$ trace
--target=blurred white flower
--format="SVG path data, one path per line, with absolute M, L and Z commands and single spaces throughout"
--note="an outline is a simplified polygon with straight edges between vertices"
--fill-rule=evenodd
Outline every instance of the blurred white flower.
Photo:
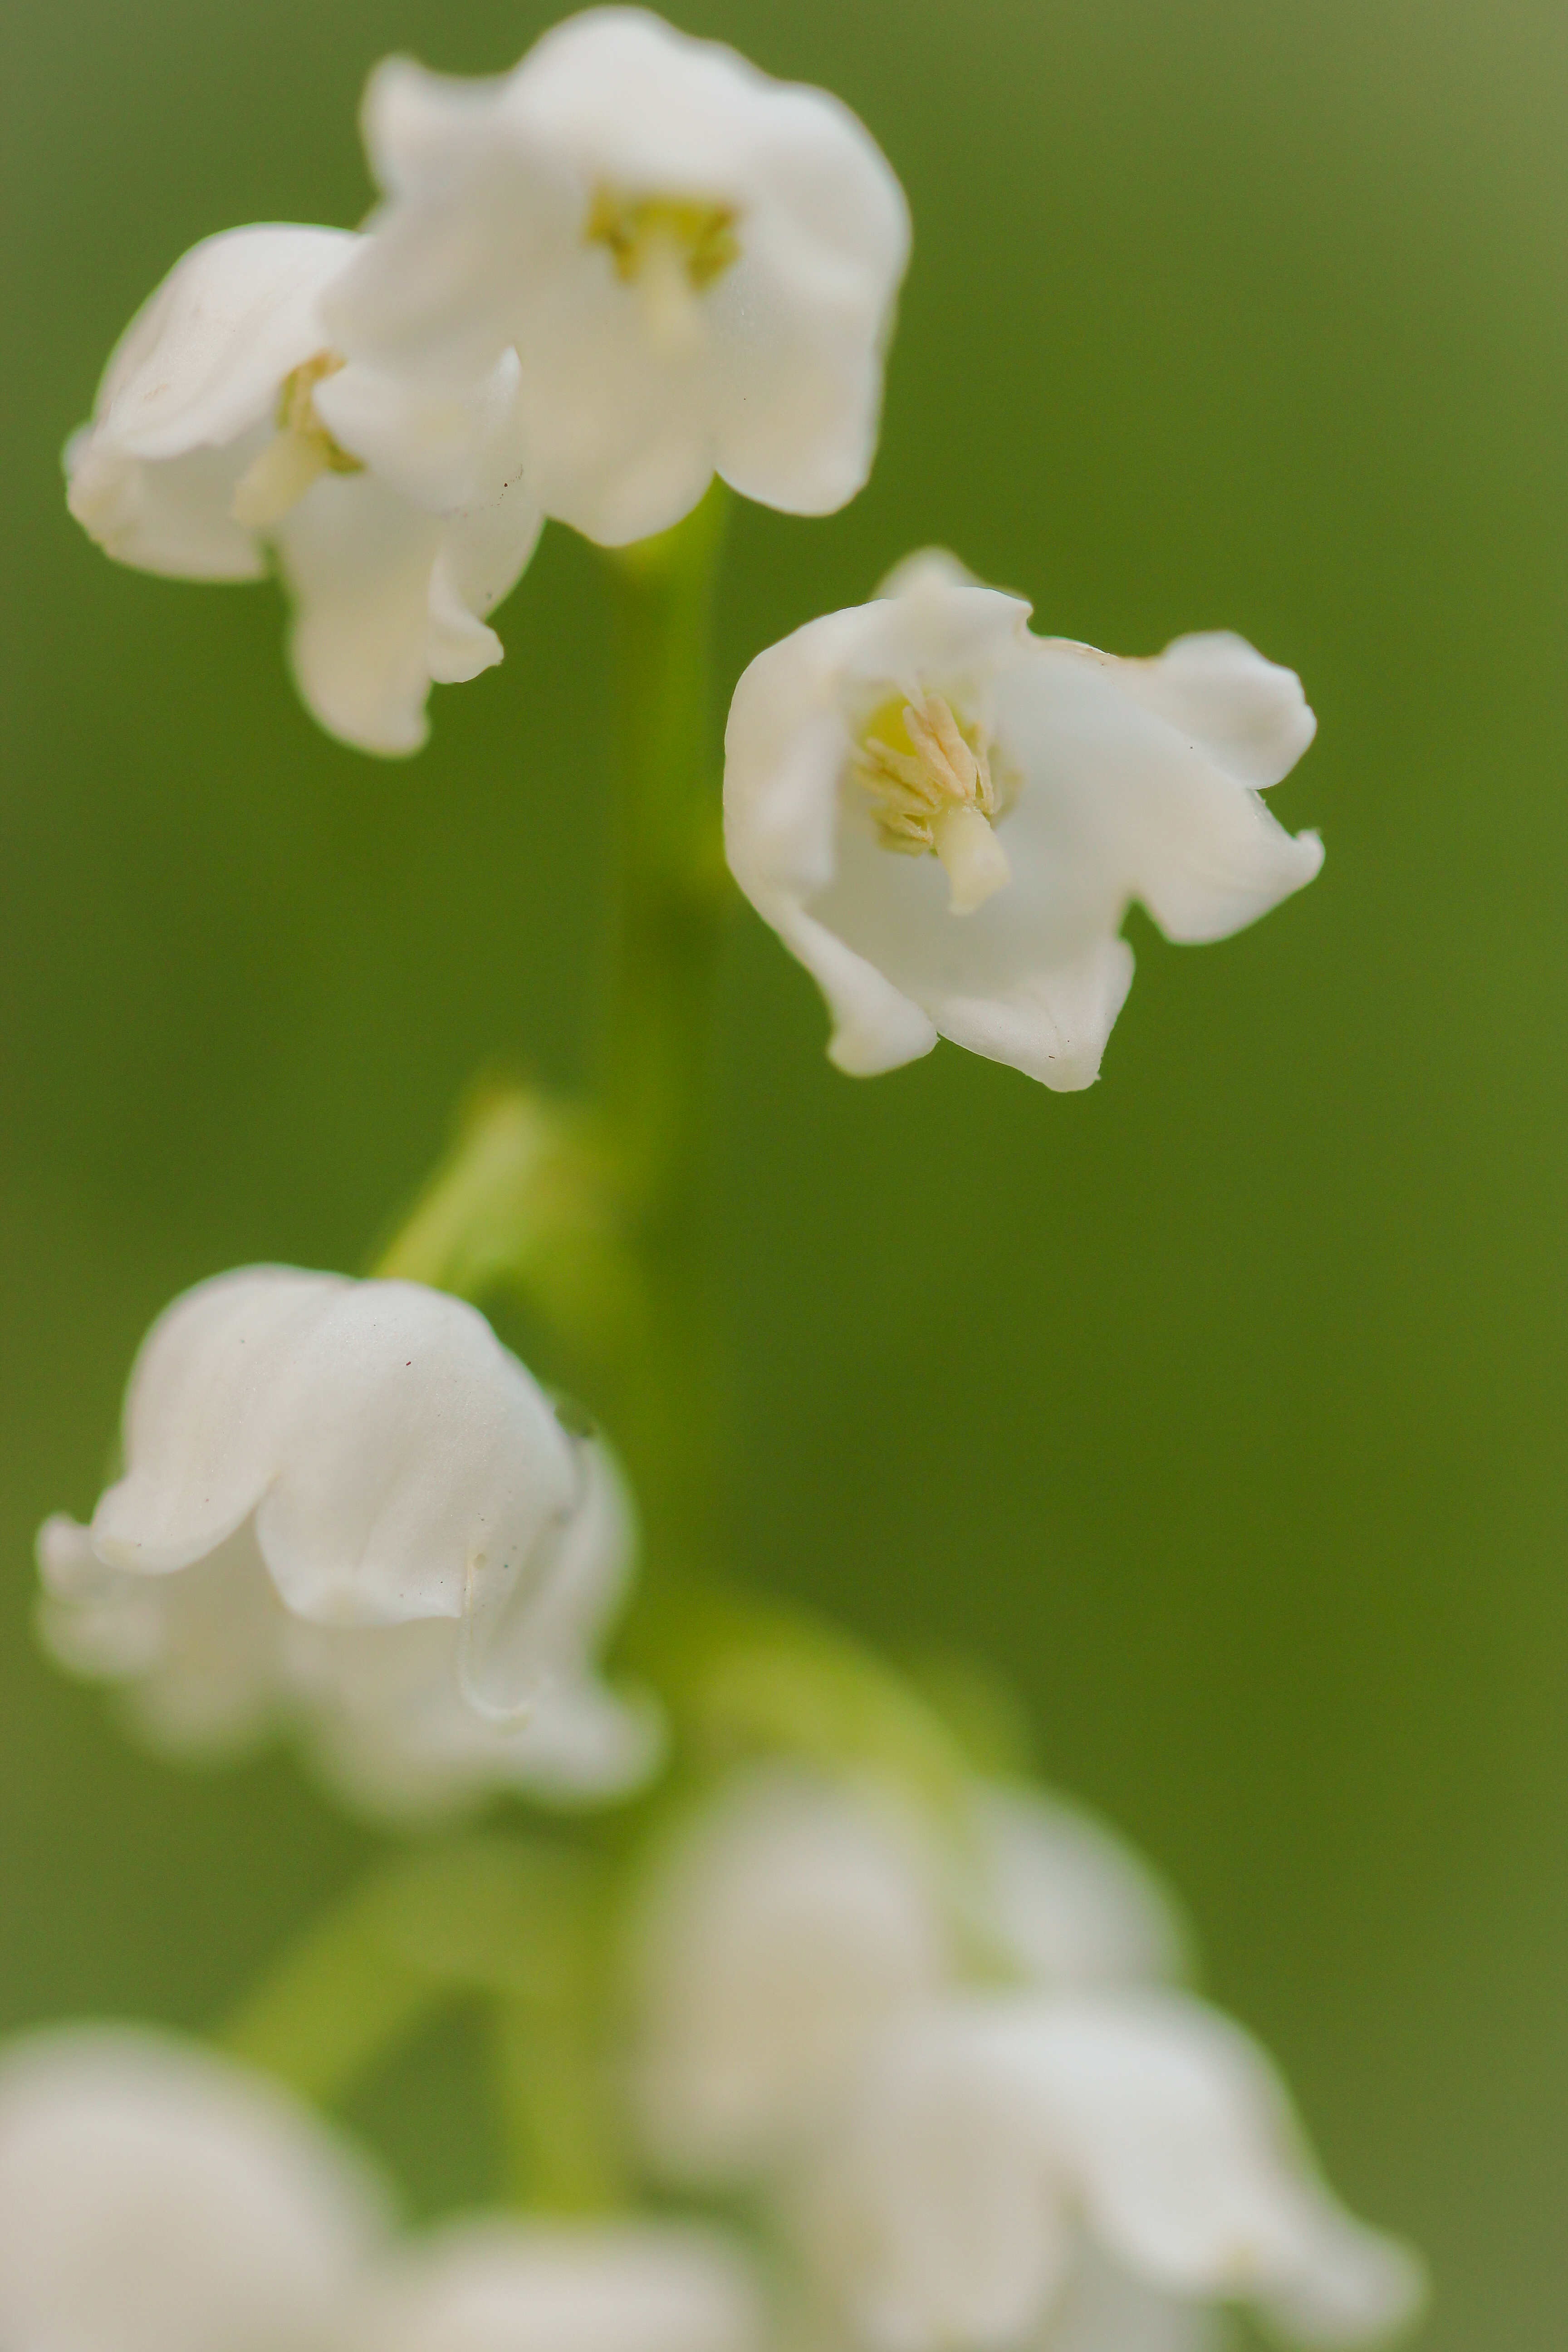
M 830 95 L 772 81 L 726 47 L 689 38 L 641 9 L 592 9 L 548 33 L 509 77 L 476 83 L 434 76 L 405 59 L 387 60 L 372 79 L 363 115 L 372 163 L 388 199 L 368 240 L 326 304 L 335 349 L 452 394 L 484 377 L 510 347 L 519 357 L 518 400 L 531 490 L 545 509 L 607 545 L 630 541 L 670 526 L 697 503 L 715 470 L 744 495 L 795 513 L 831 512 L 862 487 L 875 449 L 885 342 L 910 236 L 899 183 L 862 125 Z
M 147 2030 L 80 2026 L 34 2034 L 0 2052 L 0 2340 L 10 2352 L 318 2352 L 357 2287 L 385 2227 L 385 2199 L 373 2176 L 329 2130 L 279 2089 L 224 2060 Z
M 507 1614 L 489 1664 L 491 1678 L 530 1696 L 521 1722 L 493 1722 L 466 1701 L 459 1681 L 459 1624 L 446 1617 L 364 1629 L 305 1622 L 283 1607 L 249 1521 L 193 1567 L 157 1577 L 102 1565 L 88 1528 L 58 1515 L 39 1531 L 40 1637 L 58 1664 L 85 1678 L 121 1686 L 135 1730 L 159 1750 L 203 1762 L 243 1752 L 279 1731 L 291 1733 L 331 1792 L 352 1812 L 404 1826 L 457 1817 L 506 1789 L 553 1805 L 577 1806 L 619 1798 L 647 1779 L 663 1755 L 663 1724 L 652 1696 L 615 1692 L 598 1675 L 595 1653 L 623 1597 L 636 1554 L 629 1500 L 602 1446 L 584 1445 L 582 1500 L 563 1529 L 551 1571 L 531 1598 Z
M 57 1521 L 40 1540 L 41 1563 L 55 1597 L 46 1630 L 89 1672 L 94 1648 L 121 1673 L 135 1671 L 138 1642 L 154 1664 L 225 1656 L 218 1674 L 258 1709 L 273 1668 L 263 1654 L 287 1630 L 262 1631 L 253 1662 L 236 1654 L 267 1616 L 237 1538 L 252 1541 L 286 1611 L 317 1626 L 363 1629 L 447 1620 L 463 1692 L 480 1713 L 513 1719 L 559 1659 L 561 1633 L 576 1617 L 570 1597 L 551 1595 L 558 1575 L 574 1583 L 573 1524 L 586 1504 L 604 1509 L 579 1442 L 568 1436 L 542 1391 L 473 1307 L 418 1285 L 259 1267 L 218 1276 L 179 1297 L 148 1332 L 132 1372 L 124 1414 L 125 1475 L 99 1499 L 86 1546 Z M 120 1618 L 126 1588 L 97 1580 L 85 1550 L 100 1569 L 135 1578 L 174 1579 L 205 1570 L 186 1607 Z M 68 1626 L 73 1604 L 87 1610 L 79 1643 Z M 377 1710 L 361 1696 L 362 1736 Z
M 955 1962 L 936 1893 L 936 1866 L 914 1819 L 873 1790 L 851 1790 L 786 1768 L 763 1767 L 739 1775 L 679 1825 L 654 1861 L 634 1943 L 633 1993 L 638 2034 L 633 2092 L 645 2146 L 658 2168 L 671 2178 L 718 2184 L 758 2178 L 819 2135 L 836 2114 L 870 2042 L 889 2024 L 925 2007 L 949 1979 Z
M 1194 2000 L 1172 1993 L 1125 1990 L 1106 1994 L 953 1996 L 883 2040 L 852 2116 L 829 2151 L 795 2182 L 787 2210 L 824 2292 L 840 2301 L 866 2342 L 882 2352 L 939 2352 L 1040 2340 L 1088 2246 L 1158 2296 L 1248 2300 L 1286 2334 L 1308 2344 L 1349 2344 L 1384 2336 L 1409 2318 L 1422 2297 L 1420 2269 L 1405 2249 L 1353 2221 L 1317 2179 L 1279 2081 L 1260 2052 L 1241 2032 Z
M 1161 1889 L 1144 1864 L 1087 1815 L 1028 1790 L 976 1783 L 973 1876 L 956 1873 L 948 1852 L 911 1806 L 872 1782 L 835 1782 L 791 1767 L 763 1766 L 738 1774 L 676 1826 L 650 1867 L 633 1949 L 633 2004 L 638 2030 L 633 2095 L 649 2158 L 667 2177 L 721 2185 L 769 2175 L 832 2128 L 879 2040 L 901 2021 L 922 2013 L 963 1976 L 971 1948 L 1023 1980 L 1058 1987 L 1158 1978 L 1180 1967 L 1182 1941 Z
M 387 2264 L 343 2336 L 344 2352 L 515 2352 L 525 2345 L 528 2352 L 762 2352 L 764 2332 L 758 2290 L 740 2253 L 716 2231 L 675 2223 L 536 2223 L 498 2219 L 451 2225 L 411 2244 Z
M 1315 835 L 1288 835 L 1267 812 L 1258 792 L 1285 776 L 1310 743 L 1316 726 L 1297 678 L 1228 633 L 1181 637 L 1154 659 L 1119 659 L 1068 641 L 1031 636 L 1026 603 L 973 583 L 948 556 L 926 553 L 900 567 L 873 603 L 810 623 L 753 661 L 735 691 L 726 738 L 725 820 L 730 864 L 743 891 L 822 986 L 835 1024 L 831 1057 L 852 1075 L 875 1075 L 926 1053 L 941 1035 L 1066 1090 L 1089 1085 L 1132 977 L 1132 952 L 1118 933 L 1130 902 L 1139 900 L 1171 940 L 1216 940 L 1247 924 L 1315 876 L 1323 853 Z
M 188 251 L 132 322 L 109 362 L 90 424 L 74 436 L 66 452 L 70 511 L 109 555 L 142 570 L 209 581 L 259 578 L 274 553 L 293 604 L 289 653 L 300 695 L 325 729 L 363 750 L 396 755 L 416 750 L 427 733 L 425 708 L 431 681 L 465 681 L 501 659 L 501 645 L 483 618 L 516 583 L 538 536 L 541 517 L 521 483 L 514 355 L 503 354 L 460 398 L 417 395 L 374 371 L 345 366 L 327 338 L 321 301 L 363 242 L 346 231 L 255 226 L 211 237 Z
M 1127 1843 L 1085 1811 L 1021 1783 L 982 1783 L 973 1801 L 986 1912 L 983 1928 L 1019 1980 L 1055 1990 L 1179 1979 L 1189 1973 L 1187 1934 L 1166 1885 Z

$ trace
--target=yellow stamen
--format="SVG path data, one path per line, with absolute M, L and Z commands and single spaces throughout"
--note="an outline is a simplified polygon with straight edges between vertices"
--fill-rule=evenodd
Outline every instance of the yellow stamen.
M 249 529 L 267 529 L 282 519 L 325 471 L 353 475 L 363 470 L 362 462 L 342 448 L 318 417 L 312 398 L 316 385 L 346 364 L 340 357 L 323 351 L 294 371 L 284 382 L 276 409 L 276 434 L 257 456 L 237 484 L 230 509 L 233 520 Z
M 951 912 L 972 913 L 1011 878 L 1006 855 L 992 826 L 1004 809 L 991 770 L 988 739 L 983 727 L 962 728 L 947 700 L 929 694 L 918 704 L 890 701 L 872 715 L 855 763 L 855 778 L 869 796 L 881 845 L 907 855 L 934 854 L 949 874 Z

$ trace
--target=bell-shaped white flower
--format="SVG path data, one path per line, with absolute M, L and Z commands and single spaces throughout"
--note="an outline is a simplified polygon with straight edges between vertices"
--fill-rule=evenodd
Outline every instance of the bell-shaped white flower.
M 205 1563 L 216 1584 L 246 1575 L 243 1554 L 215 1558 L 247 1528 L 286 1610 L 317 1626 L 374 1628 L 436 1619 L 452 1625 L 462 1687 L 479 1710 L 508 1718 L 529 1701 L 546 1666 L 532 1652 L 529 1630 L 549 1622 L 548 1588 L 570 1556 L 572 1525 L 593 1495 L 581 1442 L 568 1435 L 542 1391 L 473 1307 L 422 1286 L 259 1266 L 218 1276 L 182 1295 L 153 1325 L 132 1371 L 124 1414 L 125 1475 L 101 1496 L 89 1526 L 90 1554 L 101 1569 L 136 1577 L 177 1578 Z M 93 1599 L 93 1578 L 58 1530 L 42 1547 L 61 1600 Z
M 1032 636 L 1026 603 L 973 583 L 949 557 L 929 553 L 900 567 L 872 603 L 810 623 L 752 662 L 736 689 L 726 736 L 725 819 L 729 862 L 742 890 L 822 986 L 836 1026 L 829 1054 L 846 1072 L 876 1075 L 928 1052 L 939 1035 L 1067 1090 L 1090 1084 L 1133 972 L 1121 923 L 1136 899 L 1173 941 L 1214 941 L 1249 923 L 1316 875 L 1323 855 L 1317 836 L 1285 833 L 1258 796 L 1293 767 L 1315 732 L 1298 679 L 1228 633 L 1181 637 L 1153 659 L 1119 659 L 1069 641 Z
M 650 1776 L 665 1752 L 663 1718 L 650 1694 L 614 1691 L 597 1672 L 597 1651 L 624 1597 L 635 1559 L 635 1528 L 623 1483 L 601 1445 L 584 1443 L 580 1455 L 582 1494 L 544 1580 L 501 1623 L 488 1665 L 496 1685 L 529 1694 L 527 1712 L 516 1724 L 486 1720 L 464 1698 L 458 1672 L 459 1628 L 446 1619 L 353 1631 L 295 1624 L 290 1678 L 306 1746 L 321 1778 L 350 1810 L 396 1822 L 432 1821 L 469 1810 L 504 1789 L 546 1803 L 574 1807 L 623 1798 Z
M 447 1617 L 359 1628 L 306 1622 L 284 1608 L 249 1520 L 202 1560 L 172 1574 L 155 1576 L 103 1565 L 88 1528 L 58 1515 L 39 1531 L 40 1638 L 59 1664 L 84 1678 L 119 1686 L 133 1727 L 154 1748 L 195 1761 L 220 1761 L 279 1733 L 292 1735 L 321 1782 L 349 1811 L 405 1826 L 457 1817 L 507 1790 L 554 1806 L 589 1805 L 624 1796 L 648 1777 L 663 1755 L 663 1723 L 651 1696 L 616 1692 L 599 1677 L 595 1655 L 631 1577 L 636 1543 L 628 1497 L 603 1447 L 587 1443 L 581 1454 L 582 1499 L 563 1528 L 545 1580 L 502 1621 L 488 1664 L 491 1680 L 528 1699 L 521 1721 L 496 1721 L 475 1710 L 460 1687 L 461 1624 Z
M 836 2115 L 871 2042 L 890 2025 L 924 2009 L 950 1979 L 955 1960 L 937 1895 L 937 1864 L 914 1820 L 877 1790 L 843 1789 L 799 1770 L 763 1767 L 737 1776 L 678 1829 L 654 1862 L 632 1955 L 637 2040 L 633 2092 L 645 2144 L 657 2167 L 670 2178 L 721 2184 L 760 2177 L 818 2136 Z
M 17 2352 L 319 2352 L 361 2285 L 385 2226 L 385 2198 L 371 2173 L 326 2127 L 277 2087 L 219 2058 L 147 2030 L 79 2026 L 31 2035 L 0 2052 L 0 2342 Z
M 342 2337 L 343 2352 L 762 2352 L 765 2332 L 758 2288 L 740 2252 L 715 2230 L 653 2222 L 536 2223 L 498 2219 L 453 2224 L 409 2245 L 387 2264 Z
M 1261 2306 L 1276 2326 L 1306 2344 L 1347 2344 L 1383 2337 L 1406 2321 L 1421 2298 L 1419 2266 L 1402 2247 L 1353 2221 L 1317 2179 L 1274 2071 L 1245 2034 L 1197 2002 L 1175 1995 L 1144 1991 L 1046 1998 L 1034 1995 L 954 1998 L 885 2042 L 850 2121 L 831 2151 L 797 2187 L 791 2211 L 808 2260 L 869 2345 L 892 2352 L 1010 2346 L 1039 2336 L 1067 2291 L 1086 2244 L 1158 2295 L 1191 2300 L 1243 2299 Z
M 1138 1853 L 1086 1811 L 1021 1784 L 983 1784 L 974 1796 L 975 1832 L 983 1866 L 984 1927 L 1008 1969 L 1022 1981 L 1054 1990 L 1155 1982 L 1184 1978 L 1190 1965 L 1187 1934 L 1166 1887 Z
M 969 1869 L 956 1868 L 952 1849 L 907 1801 L 871 1781 L 834 1781 L 792 1767 L 765 1766 L 737 1774 L 679 1824 L 652 1863 L 633 1948 L 633 2001 L 637 2031 L 633 2092 L 646 2148 L 668 2177 L 722 2185 L 771 2175 L 832 2128 L 880 2038 L 960 1983 L 972 1961 L 1052 1989 L 1156 1978 L 1180 1969 L 1182 1939 L 1163 1895 L 1147 1867 L 1085 1813 L 1031 1791 L 976 1782 Z
M 910 242 L 904 197 L 887 163 L 857 119 L 826 93 L 773 82 L 726 47 L 689 38 L 638 8 L 593 9 L 548 33 L 510 75 L 489 83 L 446 79 L 399 58 L 382 65 L 371 82 L 363 116 L 372 162 L 387 198 L 369 240 L 327 301 L 335 349 L 398 374 L 460 392 L 516 348 L 520 415 L 531 489 L 545 509 L 606 545 L 627 542 L 670 526 L 696 504 L 715 471 L 744 495 L 795 513 L 831 512 L 862 487 L 875 449 L 885 340 Z
M 194 579 L 232 581 L 259 578 L 275 560 L 294 606 L 289 647 L 297 685 L 325 729 L 363 750 L 395 755 L 416 750 L 427 733 L 425 708 L 431 683 L 466 680 L 501 659 L 501 645 L 484 619 L 521 576 L 539 533 L 540 516 L 521 482 L 514 355 L 502 353 L 459 397 L 416 394 L 376 371 L 346 366 L 329 341 L 321 303 L 364 242 L 350 233 L 315 227 L 253 226 L 210 237 L 186 253 L 131 324 L 109 362 L 91 420 L 66 450 L 69 509 L 108 554 L 142 570 Z

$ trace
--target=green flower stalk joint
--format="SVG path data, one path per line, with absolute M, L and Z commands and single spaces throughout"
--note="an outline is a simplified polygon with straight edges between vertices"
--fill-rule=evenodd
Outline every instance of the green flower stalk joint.
M 501 657 L 489 621 L 552 516 L 603 544 L 622 658 L 617 845 L 600 1050 L 579 1096 L 483 1090 L 367 1279 L 252 1267 L 197 1286 L 158 1318 L 131 1374 L 121 1475 L 84 1525 L 57 1517 L 39 1536 L 41 1637 L 68 1669 L 116 1686 L 140 1736 L 196 1759 L 287 1737 L 339 1803 L 426 1836 L 347 1895 L 279 1959 L 204 2053 L 156 2035 L 72 2028 L 0 2053 L 0 2340 L 166 2352 L 485 2352 L 501 2338 L 568 2352 L 763 2352 L 795 2340 L 871 2352 L 1203 2352 L 1230 2299 L 1305 2344 L 1385 2337 L 1419 2306 L 1415 2260 L 1344 2213 L 1318 2178 L 1268 2062 L 1187 1988 L 1188 1945 L 1162 1887 L 1107 1831 L 979 1757 L 966 1722 L 843 1632 L 735 1584 L 721 1515 L 722 1371 L 704 1250 L 710 991 L 733 880 L 821 984 L 842 1069 L 871 1076 L 950 1040 L 1064 1088 L 1090 1083 L 1132 975 L 1122 918 L 1136 898 L 1173 940 L 1222 938 L 1313 877 L 1321 845 L 1278 827 L 1258 797 L 1305 751 L 1314 728 L 1298 680 L 1231 635 L 1185 637 L 1145 662 L 1029 633 L 1028 608 L 930 552 L 903 563 L 868 605 L 811 622 L 746 670 L 730 713 L 722 801 L 709 733 L 710 626 L 727 488 L 803 515 L 841 506 L 868 472 L 909 221 L 890 167 L 847 110 L 630 8 L 573 18 L 496 82 L 460 84 L 395 60 L 373 77 L 365 128 L 384 202 L 365 230 L 242 228 L 187 254 L 128 331 L 67 459 L 71 510 L 112 556 L 149 570 L 235 581 L 276 566 L 292 600 L 295 678 L 321 724 L 363 750 L 416 750 L 429 693 Z M 493 2216 L 426 2234 L 399 2233 L 385 2186 L 320 2116 L 451 2003 L 486 2017 L 504 2165 Z M 542 1389 L 478 1310 L 515 1304 L 570 1398 Z M 453 1827 L 504 1798 L 536 1809 L 529 1824 Z

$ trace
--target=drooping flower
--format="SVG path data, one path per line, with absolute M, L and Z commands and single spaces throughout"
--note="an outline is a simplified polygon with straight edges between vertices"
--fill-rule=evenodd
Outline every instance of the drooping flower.
M 329 1791 L 352 1812 L 397 1824 L 427 1823 L 474 1810 L 502 1790 L 555 1805 L 578 1806 L 620 1798 L 648 1777 L 662 1755 L 664 1727 L 651 1696 L 614 1691 L 599 1675 L 596 1653 L 630 1577 L 636 1544 L 628 1497 L 603 1446 L 590 1442 L 582 1450 L 583 1492 L 543 1584 L 509 1614 L 489 1663 L 492 1677 L 530 1695 L 521 1721 L 497 1723 L 474 1710 L 460 1688 L 460 1624 L 447 1617 L 358 1628 L 306 1622 L 283 1606 L 249 1520 L 202 1561 L 162 1577 L 105 1566 L 94 1551 L 90 1530 L 61 1516 L 46 1522 L 38 1538 L 41 1639 L 66 1670 L 120 1688 L 135 1730 L 153 1748 L 195 1761 L 218 1761 L 278 1734 L 291 1735 Z
M 899 183 L 862 125 L 830 95 L 771 80 L 723 46 L 689 39 L 639 8 L 599 8 L 554 28 L 508 77 L 484 83 L 437 78 L 405 59 L 388 60 L 372 79 L 363 115 L 373 165 L 387 197 L 370 238 L 327 302 L 336 349 L 448 394 L 481 381 L 509 348 L 519 355 L 518 405 L 531 492 L 551 513 L 606 545 L 627 542 L 670 526 L 696 504 L 715 471 L 744 495 L 795 513 L 826 513 L 844 504 L 867 478 L 878 430 L 883 351 L 910 236 Z
M 1129 1990 L 1047 1998 L 1033 1994 L 952 1997 L 886 2038 L 865 2078 L 855 2111 L 830 2149 L 795 2186 L 793 2225 L 825 2292 L 847 2309 L 862 2340 L 880 2352 L 939 2352 L 1043 2341 L 1087 2251 L 1153 2294 L 1180 2301 L 1243 2300 L 1259 2306 L 1281 2332 L 1306 2344 L 1350 2344 L 1382 2338 L 1408 2321 L 1422 2296 L 1419 2267 L 1403 2247 L 1353 2221 L 1319 2180 L 1273 2069 L 1241 2031 L 1185 1995 Z
M 320 2352 L 363 2281 L 386 2224 L 386 2199 L 372 2173 L 330 2130 L 278 2087 L 216 2056 L 148 2030 L 100 2026 L 58 2029 L 28 2036 L 0 2052 L 0 2343 L 37 2352 Z
M 579 1440 L 569 1435 L 537 1384 L 471 1307 L 421 1286 L 259 1266 L 218 1276 L 182 1295 L 153 1324 L 132 1368 L 124 1412 L 125 1475 L 101 1496 L 87 1534 L 93 1563 L 122 1577 L 174 1580 L 202 1570 L 206 1586 L 171 1637 L 204 1645 L 249 1574 L 242 1537 L 259 1556 L 285 1612 L 321 1628 L 384 1629 L 432 1619 L 448 1624 L 461 1687 L 481 1713 L 513 1720 L 550 1670 L 554 1579 L 573 1571 L 572 1528 L 596 1494 Z M 99 1589 L 79 1541 L 57 1527 L 42 1548 L 60 1605 L 99 1606 L 98 1635 L 112 1654 L 123 1585 Z M 249 1613 L 263 1605 L 247 1591 L 240 1605 Z
M 331 229 L 261 226 L 212 236 L 187 252 L 131 323 L 108 363 L 91 421 L 67 446 L 70 511 L 109 555 L 142 570 L 205 581 L 255 580 L 275 561 L 294 606 L 289 648 L 298 689 L 323 728 L 365 751 L 399 755 L 424 742 L 430 683 L 468 680 L 501 658 L 501 645 L 484 619 L 519 579 L 539 534 L 540 516 L 522 482 L 516 401 L 517 359 L 504 352 L 458 397 L 417 394 L 372 369 L 346 365 L 329 338 L 321 305 L 364 241 Z
M 765 2330 L 759 2290 L 740 2252 L 716 2231 L 671 2223 L 625 2221 L 584 2224 L 531 2222 L 498 2219 L 454 2224 L 409 2244 L 386 2264 L 342 2338 L 344 2352 L 506 2352 L 526 2344 L 529 2352 L 762 2352 Z
M 810 623 L 752 663 L 735 693 L 726 738 L 725 819 L 729 861 L 741 887 L 823 988 L 834 1023 L 831 1058 L 851 1075 L 877 1075 L 928 1052 L 940 1035 L 1066 1091 L 1091 1084 L 1133 971 L 1121 923 L 1135 899 L 1173 941 L 1215 941 L 1249 923 L 1316 875 L 1323 854 L 1316 835 L 1285 833 L 1258 795 L 1291 770 L 1316 728 L 1298 679 L 1228 633 L 1181 637 L 1153 659 L 1118 659 L 1071 641 L 1032 636 L 1026 603 L 976 584 L 949 557 L 930 553 L 900 567 L 872 603 Z
M 1179 1969 L 1182 1941 L 1162 1889 L 1143 1864 L 1087 1814 L 1033 1791 L 978 1781 L 973 1790 L 973 1871 L 955 1872 L 950 1851 L 907 1801 L 871 1780 L 836 1781 L 786 1766 L 761 1766 L 735 1776 L 674 1828 L 649 1868 L 631 1960 L 637 2044 L 633 2093 L 644 2142 L 655 2165 L 668 2177 L 722 2187 L 772 2174 L 830 2131 L 870 2052 L 898 2022 L 923 2013 L 963 1979 L 972 1952 L 1021 1980 L 1052 1988 L 1156 1979 Z

